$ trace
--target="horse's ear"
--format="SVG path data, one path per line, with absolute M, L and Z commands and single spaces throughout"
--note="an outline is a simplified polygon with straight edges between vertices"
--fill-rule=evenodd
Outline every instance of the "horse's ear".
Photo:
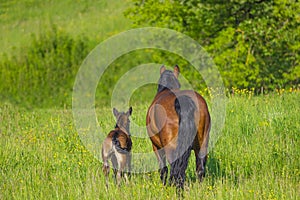
M 160 74 L 162 74 L 166 69 L 164 65 L 162 66 L 161 66 L 160 70 Z
M 117 109 L 115 108 L 113 108 L 113 113 L 116 118 L 119 113 Z
M 176 78 L 178 78 L 180 71 L 179 67 L 177 66 L 179 65 L 175 65 L 174 70 L 173 72 Z
M 132 113 L 132 108 L 131 106 L 127 112 L 127 114 L 129 117 Z

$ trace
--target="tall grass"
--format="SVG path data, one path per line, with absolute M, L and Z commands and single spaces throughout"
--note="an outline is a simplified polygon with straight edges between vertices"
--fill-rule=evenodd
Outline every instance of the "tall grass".
M 23 0 L 21 1 L 0 1 L 0 23 L 1 27 L 0 36 L 0 40 L 2 47 L 0 51 L 0 100 L 9 102 L 31 108 L 34 107 L 71 107 L 71 94 L 74 80 L 80 65 L 91 49 L 95 47 L 99 42 L 116 33 L 125 30 L 130 27 L 130 23 L 123 15 L 123 11 L 127 5 L 127 1 L 95 1 L 91 0 L 85 1 L 80 0 L 75 2 L 70 0 L 58 1 Z
M 70 1 L 12 0 L 14 1 L 0 1 L 1 48 L 0 79 L 0 199 L 175 199 L 175 188 L 161 186 L 158 172 L 134 174 L 129 184 L 116 187 L 112 178 L 107 192 L 105 188 L 105 182 L 101 169 L 102 165 L 82 144 L 73 123 L 71 104 L 72 87 L 77 70 L 85 56 L 96 44 L 109 36 L 128 28 L 131 24 L 121 15 L 127 3 L 120 0 L 114 1 Z M 225 127 L 220 138 L 210 150 L 207 168 L 208 173 L 204 182 L 199 184 L 194 173 L 194 156 L 190 158 L 187 174 L 188 179 L 184 196 L 188 199 L 300 199 L 299 138 L 300 123 L 299 92 L 253 96 L 251 95 L 236 95 L 228 99 L 226 121 Z M 149 54 L 133 52 L 119 59 L 104 73 L 96 93 L 98 122 L 106 133 L 115 126 L 109 105 L 113 85 L 129 68 L 152 60 L 156 56 L 147 50 Z M 153 84 L 135 90 L 129 103 L 133 106 L 132 120 L 139 125 L 144 125 L 146 110 L 153 96 Z M 133 137 L 133 152 L 152 152 L 149 139 Z M 146 135 L 146 130 L 140 133 L 134 128 L 131 133 Z M 170 65 L 174 65 L 174 57 L 169 55 Z M 38 108 L 52 108 L 47 110 Z M 160 58 L 155 59 L 160 62 Z
M 64 32 L 60 31 L 54 26 L 50 31 L 42 35 L 32 38 L 32 43 L 30 48 L 24 50 L 23 55 L 16 56 L 12 58 L 3 58 L 0 63 L 0 78 L 2 81 L 0 85 L 1 100 L 8 100 L 14 103 L 21 104 L 28 107 L 30 104 L 38 107 L 53 106 L 62 107 L 66 102 L 70 102 L 70 94 L 72 91 L 73 83 L 78 69 L 81 63 L 90 50 L 89 44 L 87 39 L 83 37 L 73 38 Z
M 128 184 L 123 184 L 119 189 L 111 178 L 108 191 L 105 190 L 105 180 L 101 170 L 102 165 L 82 144 L 73 123 L 71 110 L 37 109 L 30 111 L 6 103 L 0 106 L 0 199 L 125 199 L 176 199 L 175 189 L 171 187 L 164 187 L 160 182 L 158 172 L 139 174 L 134 174 Z M 225 127 L 220 138 L 210 150 L 207 167 L 207 177 L 203 183 L 198 183 L 194 174 L 195 160 L 191 155 L 187 172 L 187 180 L 184 196 L 189 199 L 300 199 L 300 173 L 299 162 L 300 154 L 299 143 L 300 117 L 299 102 L 300 94 L 298 93 L 251 97 L 245 96 L 237 96 L 228 98 L 226 122 Z M 99 122 L 105 133 L 115 126 L 110 108 L 97 108 Z M 152 152 L 149 140 L 133 137 L 133 152 Z M 143 124 L 147 105 L 135 105 L 132 120 Z
M 96 1 L 92 0 L 76 0 L 78 1 L 66 0 L 62 1 L 58 0 L 23 0 L 19 1 L 15 0 L 9 1 L 0 1 L 0 23 L 1 27 L 0 36 L 0 42 L 2 46 L 0 53 L 5 53 L 10 55 L 21 48 L 30 46 L 31 42 L 31 36 L 42 34 L 54 24 L 56 26 L 61 30 L 63 30 L 72 37 L 75 37 L 83 35 L 94 39 L 98 42 L 115 33 L 125 30 L 130 26 L 130 21 L 123 16 L 123 11 L 126 7 L 128 1 L 120 0 L 109 1 L 105 0 Z

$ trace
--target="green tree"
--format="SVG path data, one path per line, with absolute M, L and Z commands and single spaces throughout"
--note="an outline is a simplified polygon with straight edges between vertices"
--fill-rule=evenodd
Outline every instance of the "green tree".
M 228 1 L 212 0 L 180 0 L 176 1 L 170 0 L 161 1 L 153 0 L 132 0 L 133 6 L 126 11 L 125 15 L 133 21 L 136 26 L 151 26 L 171 28 L 186 34 L 198 41 L 212 56 L 221 73 L 227 87 L 250 88 L 255 88 L 258 90 L 262 87 L 266 89 L 272 89 L 280 87 L 299 86 L 300 76 L 300 3 L 296 0 L 232 0 Z

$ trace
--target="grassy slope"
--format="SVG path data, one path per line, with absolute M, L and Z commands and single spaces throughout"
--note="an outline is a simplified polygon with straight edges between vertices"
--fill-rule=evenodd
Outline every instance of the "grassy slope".
M 121 190 L 114 186 L 112 179 L 109 192 L 105 192 L 105 183 L 101 168 L 101 163 L 90 154 L 81 143 L 74 126 L 71 110 L 42 110 L 28 111 L 5 104 L 0 107 L 0 195 L 0 199 L 22 199 L 26 198 L 41 199 L 57 198 L 64 199 L 174 199 L 175 195 L 174 188 L 161 186 L 158 172 L 142 174 L 135 174 L 128 185 L 121 186 Z M 208 174 L 204 182 L 200 184 L 195 181 L 194 168 L 194 158 L 191 157 L 187 175 L 188 179 L 186 197 L 190 199 L 249 199 L 299 199 L 300 179 L 299 162 L 300 152 L 299 145 L 300 115 L 299 104 L 300 92 L 293 94 L 275 95 L 260 97 L 234 97 L 228 100 L 226 121 L 226 125 L 219 140 L 209 154 L 208 167 Z M 110 108 L 98 108 L 98 122 L 106 133 L 114 125 Z M 144 140 L 133 138 L 133 152 L 151 152 L 151 147 L 148 139 Z M 142 125 L 147 106 L 134 106 L 132 119 Z
M 84 1 L 86 0 L 66 0 L 62 1 L 58 0 L 38 0 L 6 1 L 0 0 L 0 25 L 1 29 L 0 34 L 0 40 L 1 48 L 0 53 L 5 53 L 10 54 L 14 50 L 29 45 L 31 36 L 33 34 L 37 34 L 41 33 L 46 29 L 53 25 L 55 25 L 74 36 L 83 34 L 99 41 L 111 35 L 129 28 L 131 23 L 123 16 L 123 12 L 127 5 L 127 1 L 121 0 L 116 0 L 112 1 L 106 0 L 96 1 L 90 0 Z

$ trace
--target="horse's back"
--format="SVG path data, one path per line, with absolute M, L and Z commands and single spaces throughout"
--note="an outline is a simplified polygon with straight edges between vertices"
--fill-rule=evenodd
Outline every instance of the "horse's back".
M 148 110 L 147 118 L 146 123 L 150 123 L 150 118 L 155 117 L 153 116 L 160 118 L 157 123 L 161 123 L 162 115 L 172 121 L 177 122 L 176 118 L 179 118 L 177 117 L 175 107 L 174 102 L 175 104 L 175 99 L 181 96 L 186 96 L 190 97 L 195 104 L 200 117 L 201 116 L 205 117 L 210 118 L 206 101 L 204 99 L 200 94 L 192 90 L 177 90 L 173 91 L 169 90 L 167 90 L 158 94 L 154 99 Z M 196 116 L 197 118 L 197 113 Z M 157 115 L 159 116 L 154 116 Z
M 206 102 L 202 96 L 198 93 L 196 91 L 190 90 L 182 90 L 175 94 L 178 96 L 182 96 L 184 95 L 190 97 L 193 101 L 197 107 L 197 109 L 199 112 L 203 112 L 208 113 L 207 103 Z
M 210 123 L 210 117 L 208 111 L 207 105 L 204 99 L 201 95 L 196 92 L 192 90 L 166 90 L 158 94 L 157 94 L 153 101 L 148 110 L 146 122 L 149 135 L 154 145 L 160 148 L 166 145 L 164 141 L 169 141 L 173 139 L 176 135 L 178 133 L 179 121 L 175 106 L 175 101 L 177 97 L 183 96 L 187 96 L 192 99 L 196 106 L 197 110 L 195 113 L 195 123 L 199 130 L 203 130 L 203 127 L 207 127 L 206 123 Z M 164 134 L 164 138 L 163 140 L 160 134 L 162 132 L 167 132 L 168 134 Z

